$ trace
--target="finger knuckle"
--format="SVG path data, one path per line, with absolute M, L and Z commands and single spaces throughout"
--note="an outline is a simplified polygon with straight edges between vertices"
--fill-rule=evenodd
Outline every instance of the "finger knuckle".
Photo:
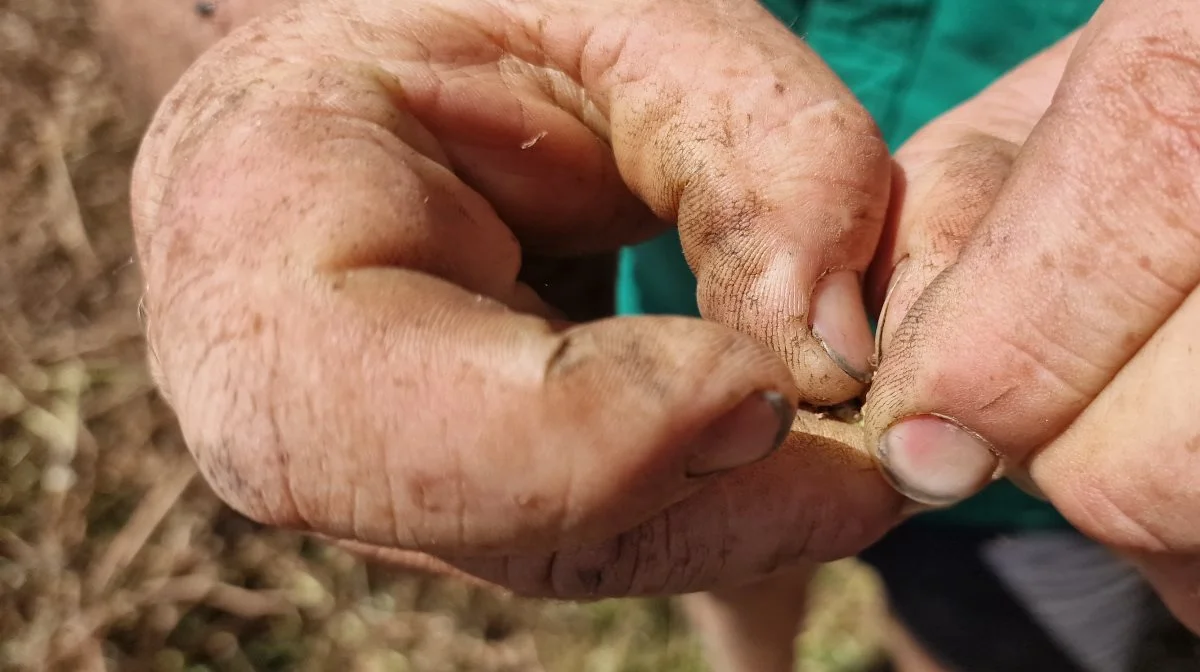
M 290 527 L 307 527 L 290 495 L 288 453 L 282 450 L 276 408 L 271 404 L 272 358 L 257 345 L 270 329 L 262 315 L 232 309 L 204 288 L 208 283 L 198 283 L 169 298 L 159 313 L 158 347 L 161 377 L 165 388 L 171 390 L 171 402 L 187 444 L 206 482 L 220 499 L 239 512 L 259 522 Z
M 1104 458 L 1102 451 L 1094 451 L 1094 458 L 1084 463 L 1062 484 L 1062 493 L 1054 498 L 1059 510 L 1081 531 L 1108 546 L 1135 553 L 1200 553 L 1200 537 L 1192 523 L 1200 514 L 1200 503 L 1188 479 L 1180 476 L 1179 470 L 1159 468 L 1165 462 L 1139 459 L 1133 462 L 1117 458 Z M 1151 442 L 1145 449 L 1150 453 L 1178 452 L 1184 448 Z M 1163 502 L 1171 503 L 1165 509 Z
M 632 596 L 634 570 L 629 561 L 637 562 L 637 558 L 630 556 L 630 535 L 628 533 L 600 545 L 580 552 L 555 551 L 550 555 L 545 586 L 526 586 L 535 594 L 544 594 L 556 599 L 585 600 Z
M 586 83 L 593 83 L 625 85 L 634 84 L 644 81 L 651 71 L 645 59 L 636 56 L 643 37 L 639 28 L 647 24 L 632 19 L 640 8 L 627 6 L 623 12 L 611 14 L 608 20 L 600 24 L 589 24 L 581 37 L 579 51 L 580 77 Z
M 1156 151 L 1156 160 L 1195 167 L 1200 159 L 1200 72 L 1200 50 L 1186 45 L 1193 41 L 1178 30 L 1161 37 L 1145 37 L 1111 43 L 1106 55 L 1096 59 L 1081 91 L 1084 104 L 1092 104 L 1120 121 L 1128 141 L 1149 143 Z
M 939 161 L 938 180 L 944 193 L 954 196 L 956 207 L 962 207 L 980 214 L 989 207 L 1009 174 L 1019 147 L 1015 143 L 988 135 L 975 133 L 965 137 L 949 147 Z
M 1065 409 L 1076 408 L 1093 395 L 1097 386 L 1110 372 L 1092 360 L 1086 348 L 1073 338 L 1073 332 L 1059 330 L 1057 322 L 1038 313 L 1015 321 L 1013 327 L 998 332 L 1000 343 L 1010 358 L 1012 376 L 1009 381 L 1033 381 L 1054 394 L 1051 398 Z
M 1145 113 L 1168 155 L 1193 165 L 1200 156 L 1200 98 L 1195 93 L 1200 87 L 1200 58 L 1194 55 L 1178 53 L 1163 49 L 1148 49 L 1130 57 L 1129 88 L 1139 109 Z
M 1014 143 L 982 133 L 973 133 L 953 143 L 934 161 L 925 178 L 918 176 L 909 190 L 911 197 L 920 199 L 905 217 L 913 217 L 926 233 L 923 241 L 930 249 L 923 251 L 933 257 L 929 260 L 945 266 L 953 261 L 979 223 L 991 208 L 1010 173 L 1018 148 Z
M 1059 509 L 1080 531 L 1108 546 L 1131 551 L 1152 552 L 1164 552 L 1170 549 L 1167 541 L 1154 533 L 1138 517 L 1139 504 L 1129 501 L 1129 495 L 1114 491 L 1110 484 L 1092 471 L 1077 476 L 1060 499 Z
M 678 594 L 704 588 L 721 572 L 723 561 L 731 550 L 720 545 L 685 543 L 680 536 L 678 513 L 673 513 L 673 507 L 644 523 L 616 536 L 603 544 L 582 551 L 555 553 L 551 563 L 549 592 L 558 599 L 596 599 L 614 597 L 645 597 Z

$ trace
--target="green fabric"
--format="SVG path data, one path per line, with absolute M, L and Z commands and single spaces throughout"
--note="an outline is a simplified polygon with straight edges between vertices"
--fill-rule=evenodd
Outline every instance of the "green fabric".
M 764 4 L 796 33 L 803 36 L 855 93 L 878 122 L 893 151 L 929 120 L 982 90 L 997 77 L 1086 22 L 1099 5 L 1101 0 L 764 0 Z M 622 252 L 618 291 L 619 314 L 677 314 L 698 316 L 695 280 L 683 257 L 677 234 L 672 233 Z M 1048 504 L 1035 500 L 1005 481 L 998 483 L 955 508 L 921 515 L 916 521 L 1014 529 L 1061 527 L 1067 524 Z

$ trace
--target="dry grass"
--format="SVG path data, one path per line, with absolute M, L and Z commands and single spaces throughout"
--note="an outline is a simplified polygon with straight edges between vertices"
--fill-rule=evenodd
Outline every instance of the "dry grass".
M 39 670 L 232 670 L 332 669 L 418 671 L 557 670 L 678 672 L 703 669 L 697 648 L 669 601 L 606 602 L 587 606 L 527 602 L 429 577 L 385 575 L 338 551 L 293 534 L 261 529 L 221 506 L 200 481 L 146 372 L 137 311 L 139 279 L 132 257 L 126 198 L 128 170 L 141 126 L 122 106 L 94 49 L 85 8 L 68 0 L 0 0 L 0 425 L 0 668 Z M 850 564 L 832 567 L 821 579 L 818 614 L 800 646 L 811 670 L 852 670 L 871 658 L 876 594 L 870 576 Z

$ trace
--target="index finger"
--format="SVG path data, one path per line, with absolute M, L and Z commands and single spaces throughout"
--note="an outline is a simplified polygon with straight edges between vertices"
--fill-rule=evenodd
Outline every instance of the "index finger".
M 643 318 L 573 325 L 541 319 L 538 298 L 516 280 L 523 249 L 581 254 L 636 239 L 671 219 L 712 233 L 697 249 L 736 244 L 797 263 L 798 252 L 778 243 L 786 205 L 810 194 L 785 154 L 760 163 L 771 136 L 787 131 L 801 148 L 833 143 L 820 120 L 850 104 L 836 84 L 812 73 L 811 55 L 752 2 L 728 6 L 761 41 L 753 49 L 730 37 L 712 44 L 713 27 L 731 16 L 697 3 L 624 3 L 619 11 L 582 2 L 311 3 L 243 31 L 203 60 L 164 104 L 139 163 L 135 188 L 139 252 L 146 272 L 150 331 L 164 384 L 206 474 L 225 498 L 256 517 L 369 543 L 457 556 L 543 551 L 610 538 L 696 493 L 718 474 L 768 455 L 791 422 L 797 394 L 784 362 L 759 343 L 726 327 L 696 320 Z M 684 101 L 696 92 L 694 52 L 667 51 L 645 15 L 670 19 L 678 43 L 705 46 L 706 61 L 737 69 L 713 94 L 745 84 L 751 95 L 780 97 L 780 102 L 747 110 Z M 895 503 L 876 489 L 872 496 L 835 490 L 836 479 L 799 472 L 791 485 L 826 493 L 874 521 Z M 836 231 L 819 227 L 791 233 L 806 245 Z M 880 144 L 854 128 L 847 146 Z M 756 219 L 729 204 L 754 200 Z M 862 204 L 846 195 L 832 209 Z
M 1003 469 L 1019 469 L 1041 447 L 1065 430 L 1200 282 L 1200 247 L 1195 226 L 1200 200 L 1194 177 L 1198 164 L 1200 16 L 1194 3 L 1179 1 L 1153 3 L 1108 0 L 1083 31 L 1052 104 L 1025 145 L 994 207 L 954 264 L 940 275 L 914 304 L 898 330 L 870 401 L 869 424 L 887 468 L 911 497 L 948 502 L 969 496 Z

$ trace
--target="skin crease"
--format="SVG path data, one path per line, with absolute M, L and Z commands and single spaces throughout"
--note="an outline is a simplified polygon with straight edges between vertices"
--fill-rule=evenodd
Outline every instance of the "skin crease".
M 867 405 L 868 429 L 874 436 L 899 413 L 880 415 L 888 402 L 926 403 L 919 385 L 928 380 L 930 393 L 991 396 L 996 390 L 979 384 L 990 372 L 979 368 L 978 353 L 989 349 L 1010 318 L 1027 310 L 1023 305 L 1000 305 L 1009 312 L 992 312 L 981 297 L 993 288 L 1007 302 L 1023 298 L 1020 289 L 1044 294 L 1044 286 L 992 280 L 985 288 L 977 276 L 992 270 L 985 258 L 971 269 L 974 275 L 954 276 L 960 255 L 981 248 L 996 256 L 996 209 L 1054 200 L 1051 180 L 1041 171 L 1059 164 L 1038 155 L 1038 140 L 1029 140 L 1044 115 L 1052 125 L 1056 107 L 1078 110 L 1068 102 L 1080 88 L 1088 92 L 1087 75 L 1103 79 L 1084 65 L 1120 37 L 1132 44 L 1122 29 L 1163 31 L 1161 26 L 1179 26 L 1179 8 L 1141 23 L 1126 18 L 1132 6 L 1109 4 L 1098 16 L 1077 54 L 1078 32 L 1032 58 L 964 104 L 937 118 L 912 137 L 896 154 L 897 174 L 888 223 L 867 283 L 875 307 L 886 310 L 881 323 L 882 364 Z M 1194 290 L 1177 310 L 1061 435 L 1035 454 L 1029 474 L 1015 468 L 1006 475 L 1027 489 L 1041 490 L 1080 529 L 1138 564 L 1176 614 L 1195 630 L 1200 626 L 1200 560 L 1196 521 L 1200 519 L 1200 503 L 1195 486 L 1200 453 L 1194 406 L 1200 392 L 1192 377 L 1178 374 L 1196 368 L 1195 335 L 1200 329 L 1200 299 Z M 804 577 L 780 575 L 737 590 L 692 599 L 691 610 L 719 672 L 753 669 L 783 672 L 791 669 L 792 634 L 800 628 L 803 612 L 786 610 L 803 591 Z M 907 672 L 937 672 L 940 666 L 905 637 L 901 629 L 888 645 L 898 668 Z M 1196 63 L 1171 54 L 1194 47 L 1195 41 L 1176 34 L 1169 41 L 1142 40 L 1168 67 Z M 1002 415 L 985 405 L 968 416 L 1003 423 L 1007 435 L 1046 423 Z M 1087 145 L 1076 150 L 1076 166 L 1089 167 L 1102 141 L 1090 137 Z M 1040 237 L 1057 222 L 1044 216 L 1027 220 Z M 1123 190 L 1121 195 L 1157 198 L 1157 192 L 1143 184 Z M 1152 145 L 1146 155 L 1153 164 L 1176 156 Z M 963 375 L 959 388 L 931 376 L 954 373 L 957 366 Z M 1182 214 L 1190 201 L 1182 199 L 1179 213 L 1164 218 L 1168 230 L 1174 221 L 1195 221 Z M 958 309 L 957 300 L 965 305 L 955 322 L 936 319 L 941 311 Z M 1046 269 L 1009 271 L 1013 277 L 1040 279 Z M 1028 244 L 1017 225 L 1005 220 L 1015 244 Z M 953 293 L 936 285 L 961 278 L 963 284 Z M 1146 115 L 1144 108 L 1120 106 L 1119 113 Z M 1139 261 L 1134 267 L 1143 274 L 1158 265 Z M 1164 92 L 1152 87 L 1142 93 L 1150 101 Z M 1137 165 L 1151 179 L 1165 173 Z M 1070 128 L 1087 129 L 1098 124 L 1075 121 Z M 1081 258 L 1100 256 L 1094 251 L 1072 251 Z M 1112 114 L 1113 105 L 1084 107 Z M 1078 230 L 1079 224 L 1065 219 L 1063 230 Z M 919 410 L 947 411 L 947 407 L 912 406 Z M 1167 72 L 1168 82 L 1191 71 Z M 1126 142 L 1107 144 L 1129 154 Z M 1112 90 L 1128 96 L 1129 89 L 1110 85 Z M 1136 53 L 1123 56 L 1134 64 L 1140 60 Z M 1190 181 L 1194 167 L 1180 172 Z M 1001 368 L 990 375 L 1014 375 Z M 1171 110 L 1190 109 L 1175 101 Z M 1064 148 L 1052 145 L 1061 161 Z M 1033 176 L 1020 183 L 1023 170 Z M 1041 131 L 1051 139 L 1056 129 Z
M 738 582 L 710 593 L 694 593 L 684 597 L 684 606 L 704 640 L 711 664 L 718 670 L 754 669 L 759 670 L 792 669 L 793 652 L 790 642 L 800 625 L 805 605 L 804 591 L 816 564 L 804 562 L 756 581 Z M 108 33 L 116 54 L 125 56 L 125 84 L 153 107 L 200 49 L 180 59 L 163 58 L 163 47 L 180 44 L 210 46 L 227 28 L 232 16 L 235 23 L 256 11 L 267 12 L 284 3 L 224 2 L 216 7 L 215 21 L 200 21 L 200 30 L 181 36 L 177 34 L 195 25 L 156 5 L 148 12 L 145 4 L 101 0 L 101 15 L 109 18 Z M 474 574 L 427 554 L 342 541 L 345 546 L 367 558 L 394 565 L 451 575 L 469 582 L 483 582 L 480 576 L 489 576 L 502 583 L 529 592 L 546 591 L 543 576 L 556 567 L 555 574 L 570 577 L 570 558 L 527 558 L 514 562 L 502 561 L 502 567 L 480 568 L 478 561 L 465 563 Z M 528 265 L 521 271 L 549 302 L 575 317 L 596 318 L 611 312 L 611 296 L 607 306 L 593 299 L 604 296 L 596 287 L 612 286 L 611 269 L 578 273 L 581 262 L 578 258 L 548 265 L 543 259 L 530 274 Z M 825 422 L 801 410 L 795 429 L 799 438 L 791 447 L 792 461 L 797 463 L 808 433 L 835 439 L 851 447 L 862 443 L 857 431 L 842 424 Z M 935 670 L 911 642 L 901 651 L 891 646 L 895 660 L 907 672 Z M 754 488 L 765 476 L 787 488 L 786 473 L 773 469 L 769 477 L 763 465 L 763 476 L 747 473 L 742 481 Z M 532 567 L 533 580 L 512 575 L 511 567 Z M 157 36 L 169 35 L 168 39 L 122 39 L 134 25 L 133 34 Z M 560 593 L 569 590 L 561 583 L 555 590 Z M 603 267 L 605 263 L 600 257 L 595 265 Z M 563 274 L 563 266 L 574 274 Z M 642 534 L 642 538 L 661 536 Z
M 1080 35 L 1052 100 L 1031 115 L 1027 138 L 985 215 L 968 232 L 956 256 L 931 253 L 963 238 L 964 226 L 943 226 L 959 203 L 955 188 L 927 192 L 915 207 L 914 225 L 876 266 L 879 271 L 900 260 L 905 250 L 918 252 L 917 272 L 896 271 L 901 301 L 894 301 L 885 320 L 884 356 L 866 405 L 868 435 L 873 443 L 899 418 L 937 412 L 981 435 L 1003 459 L 1003 474 L 1037 488 L 1080 530 L 1137 563 L 1180 619 L 1200 632 L 1200 459 L 1193 378 L 1200 362 L 1194 350 L 1200 276 L 1200 196 L 1194 178 L 1200 162 L 1200 11 L 1193 2 L 1107 1 Z
M 784 447 L 765 461 L 726 473 L 689 478 L 688 465 L 727 415 L 768 389 L 788 403 L 848 399 L 862 388 L 828 359 L 805 325 L 806 288 L 831 269 L 865 269 L 885 211 L 890 164 L 874 124 L 810 51 L 755 3 L 489 3 L 474 1 L 399 7 L 377 3 L 315 2 L 248 24 L 205 54 L 166 98 L 149 131 L 134 175 L 134 214 L 156 374 L 206 478 L 227 502 L 253 518 L 351 542 L 357 550 L 404 563 L 418 556 L 526 594 L 578 598 L 677 593 L 738 584 L 786 567 L 853 554 L 895 522 L 902 501 L 873 468 L 857 428 L 802 414 Z M 619 318 L 574 325 L 542 300 L 519 272 L 551 256 L 596 255 L 656 233 L 677 222 L 711 322 L 679 318 Z M 775 416 L 751 410 L 743 446 L 761 452 L 772 437 Z M 669 55 L 663 49 L 662 25 L 672 25 Z M 728 24 L 740 30 L 714 42 Z
M 973 98 L 929 123 L 896 151 L 897 186 L 893 188 L 890 217 L 867 284 L 876 312 L 886 303 L 888 309 L 881 326 L 885 355 L 892 347 L 895 328 L 928 283 L 953 262 L 995 200 L 1010 173 L 1013 161 L 1032 127 L 1049 104 L 1078 35 L 1072 35 L 1022 64 Z M 805 591 L 810 575 L 786 572 L 743 587 L 685 598 L 685 603 L 710 655 L 710 663 L 716 672 L 760 671 L 787 672 L 794 669 L 794 637 L 803 624 Z M 896 623 L 885 635 L 893 665 L 902 672 L 940 672 L 944 669 Z M 903 260 L 903 272 L 891 272 Z
M 1191 416 L 1181 404 L 1196 397 L 1176 388 L 1153 403 L 1128 404 L 1130 399 L 1143 400 L 1162 389 L 1153 382 L 1196 363 L 1186 336 L 1191 304 L 1183 300 L 1189 284 L 1169 275 L 1169 285 L 1180 288 L 1180 296 L 1154 307 L 1180 310 L 1155 334 L 1163 319 L 1130 329 L 1129 343 L 1120 343 L 1114 352 L 1138 351 L 1137 355 L 1109 359 L 1126 365 L 1100 392 L 1090 408 L 1079 414 L 1087 399 L 1070 399 L 1063 407 L 1055 403 L 1054 381 L 1037 375 L 1021 403 L 1053 407 L 1066 432 L 1037 452 L 1036 460 L 1026 458 L 1034 442 L 1021 432 L 1046 424 L 1031 423 L 1019 408 L 993 406 L 982 416 L 977 409 L 985 405 L 971 395 L 995 395 L 1007 388 L 980 385 L 979 349 L 955 349 L 954 343 L 1002 342 L 996 352 L 1006 352 L 1004 323 L 1031 306 L 1019 291 L 1008 291 L 1016 283 L 996 282 L 995 277 L 1040 278 L 1047 270 L 1029 265 L 1019 256 L 996 251 L 1017 243 L 996 238 L 994 232 L 1006 204 L 1019 214 L 1006 215 L 1044 230 L 1050 220 L 1076 221 L 1079 211 L 1063 213 L 1044 207 L 1040 212 L 1031 204 L 1056 201 L 1045 194 L 1047 184 L 1062 182 L 1094 190 L 1113 184 L 1121 170 L 1098 174 L 1070 167 L 1071 156 L 1078 157 L 1078 165 L 1120 166 L 1123 158 L 1095 158 L 1096 147 L 1124 146 L 1122 139 L 1146 134 L 1150 139 L 1145 156 L 1159 161 L 1164 155 L 1184 166 L 1187 160 L 1188 101 L 1163 98 L 1165 92 L 1194 91 L 1194 86 L 1165 86 L 1171 82 L 1188 81 L 1192 36 L 1189 26 L 1194 11 L 1177 3 L 1165 3 L 1146 18 L 1134 17 L 1133 3 L 1109 2 L 1098 16 L 1080 54 L 1075 54 L 1073 86 L 1065 87 L 1040 132 L 1043 137 L 1070 136 L 1063 127 L 1090 129 L 1095 125 L 1074 118 L 1089 106 L 1122 122 L 1103 126 L 1095 138 L 1073 138 L 1059 146 L 1036 135 L 1029 145 L 1053 148 L 1019 154 L 1017 178 L 1006 183 L 1020 144 L 1033 125 L 1022 130 L 1020 120 L 1006 119 L 1002 129 L 984 127 L 979 137 L 962 141 L 943 157 L 935 152 L 922 157 L 914 149 L 907 158 L 896 157 L 906 172 L 905 197 L 893 203 L 920 203 L 918 217 L 909 205 L 895 206 L 901 221 L 930 222 L 928 235 L 915 234 L 902 244 L 886 241 L 873 273 L 876 301 L 881 298 L 895 262 L 907 255 L 914 270 L 896 274 L 897 285 L 884 325 L 885 357 L 880 379 L 873 391 L 869 417 L 872 441 L 893 419 L 911 411 L 944 407 L 949 415 L 981 431 L 1001 450 L 1016 456 L 1014 464 L 1028 463 L 1038 486 L 1084 531 L 1141 562 L 1175 610 L 1196 628 L 1200 597 L 1194 528 L 1196 494 L 1187 484 L 1195 481 L 1195 460 L 1179 447 L 1193 445 L 1197 429 L 1181 421 Z M 1139 204 L 1139 214 L 1125 216 L 1124 226 L 1150 219 L 1167 222 L 1193 221 L 1186 186 L 1171 183 L 1166 170 L 1138 164 L 1127 172 L 1184 198 L 1168 200 L 1179 209 L 1163 213 L 1161 206 Z M 793 370 L 821 360 L 810 347 L 799 356 L 787 348 L 788 339 L 759 338 L 783 353 Z M 969 296 L 976 303 L 995 307 L 973 313 L 944 313 L 967 319 L 966 327 L 956 320 L 953 334 L 948 333 L 952 321 L 931 319 Z M 1142 275 L 1127 267 L 1117 271 L 1120 280 L 1135 288 L 1148 266 L 1159 272 L 1161 252 L 1134 259 Z M 524 559 L 516 565 L 543 570 L 576 563 L 589 553 Z M 981 363 L 985 370 L 1010 371 L 995 380 L 1029 375 L 1029 370 L 999 358 Z M 1057 242 L 1079 258 L 1120 258 L 1125 249 L 1114 255 L 1094 247 L 1083 253 L 1067 246 L 1075 240 L 1068 236 Z M 721 321 L 744 330 L 756 322 L 735 309 Z M 714 280 L 711 296 L 719 297 L 742 286 Z M 963 214 L 942 215 L 942 203 L 970 204 Z M 450 562 L 489 577 L 488 570 L 476 570 L 477 560 L 452 558 Z M 547 309 L 508 296 L 506 302 L 533 313 Z M 546 592 L 545 579 L 519 579 L 535 593 Z M 1020 181 L 1022 166 L 1052 166 L 1033 176 Z M 399 561 L 402 550 L 372 548 L 367 550 Z M 1142 457 L 1149 444 L 1164 459 L 1149 464 Z M 1105 61 L 1097 44 L 1108 47 L 1118 62 Z M 747 470 L 750 483 L 761 469 L 764 474 L 769 463 Z M 582 104 L 574 113 L 595 124 L 589 113 Z M 1081 208 L 1091 218 L 1105 202 Z M 1128 430 L 1155 427 L 1151 438 Z M 571 585 L 571 580 L 560 578 L 553 594 Z M 1133 104 L 1121 97 L 1131 90 L 1141 98 Z M 1141 78 L 1131 82 L 1120 79 L 1130 72 L 1141 73 Z M 1119 411 L 1137 408 L 1140 415 L 1130 419 Z M 689 261 L 704 263 L 704 254 L 689 253 Z M 582 241 L 579 249 L 595 249 L 604 245 Z M 1095 236 L 1092 242 L 1130 238 Z M 997 442 L 995 437 L 1012 435 L 1014 442 Z M 579 582 L 585 586 L 604 585 L 604 580 Z M 971 293 L 949 289 L 957 285 L 973 288 Z M 1150 101 L 1150 111 L 1162 113 L 1145 115 L 1144 101 Z M 971 237 L 980 218 L 982 235 Z M 1001 205 L 990 209 L 991 200 L 999 195 Z M 954 376 L 955 366 L 972 376 Z M 576 236 L 554 242 L 569 246 Z M 1119 193 L 1137 193 L 1138 189 L 1126 186 Z M 475 180 L 486 182 L 486 166 Z M 1156 504 L 1164 499 L 1175 503 L 1168 508 Z M 421 140 L 405 136 L 415 148 Z M 512 220 L 512 211 L 505 210 L 505 222 Z M 1072 101 L 1101 101 L 1091 106 Z M 922 361 L 919 369 L 905 362 Z M 511 575 L 499 580 L 517 583 Z M 1147 418 L 1147 406 L 1157 419 Z M 937 381 L 931 388 L 920 381 Z M 533 216 L 528 226 L 541 223 Z M 921 292 L 935 278 L 929 292 Z M 1079 319 L 1066 326 L 1076 329 Z M 980 270 L 993 263 L 995 270 Z M 552 237 L 553 230 L 538 233 Z

